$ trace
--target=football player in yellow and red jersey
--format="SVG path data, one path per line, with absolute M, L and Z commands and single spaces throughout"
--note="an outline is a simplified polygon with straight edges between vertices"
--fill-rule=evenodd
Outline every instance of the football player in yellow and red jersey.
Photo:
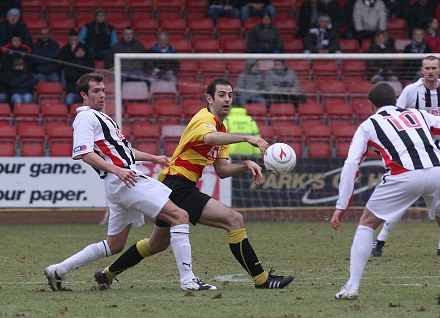
M 224 205 L 218 201 L 199 191 L 196 185 L 201 176 L 205 166 L 213 163 L 216 174 L 221 178 L 230 177 L 249 170 L 253 177 L 253 182 L 258 183 L 263 180 L 261 167 L 249 159 L 240 163 L 231 163 L 227 162 L 229 155 L 228 145 L 233 143 L 246 142 L 261 149 L 263 154 L 269 144 L 262 138 L 249 135 L 238 135 L 228 133 L 223 123 L 231 108 L 233 97 L 233 87 L 227 79 L 219 78 L 212 81 L 207 88 L 206 99 L 209 106 L 200 110 L 191 120 L 183 133 L 179 144 L 173 154 L 170 166 L 164 169 L 159 175 L 159 180 L 172 189 L 171 200 L 177 205 L 188 212 L 191 224 L 197 223 L 227 230 L 227 238 L 231 251 L 236 259 L 252 278 L 256 288 L 282 288 L 286 286 L 293 280 L 294 276 L 278 276 L 264 270 L 257 257 L 248 239 L 244 225 L 243 216 L 238 212 Z M 134 266 L 144 258 L 155 254 L 166 249 L 170 244 L 169 225 L 165 222 L 156 222 L 151 237 L 139 241 L 131 247 L 110 266 L 95 273 L 95 281 L 103 287 L 109 287 L 116 275 L 130 267 Z

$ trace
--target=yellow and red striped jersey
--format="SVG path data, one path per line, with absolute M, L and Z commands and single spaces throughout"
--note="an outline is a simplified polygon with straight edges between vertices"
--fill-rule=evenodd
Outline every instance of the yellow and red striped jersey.
M 162 182 L 167 175 L 176 175 L 184 177 L 196 183 L 197 183 L 201 176 L 205 166 L 213 163 L 218 158 L 223 158 L 228 159 L 229 155 L 229 149 L 228 145 L 217 146 L 209 145 L 204 142 L 204 137 L 207 133 L 216 132 L 226 132 L 226 127 L 218 122 L 213 114 L 210 113 L 207 108 L 202 108 L 189 122 L 182 135 L 180 141 L 173 154 L 170 167 L 167 167 L 160 172 L 158 179 Z

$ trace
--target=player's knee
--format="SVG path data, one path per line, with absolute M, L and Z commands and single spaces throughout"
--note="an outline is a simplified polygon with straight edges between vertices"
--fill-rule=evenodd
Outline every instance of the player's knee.
M 231 214 L 230 212 L 227 219 L 227 230 L 232 230 L 239 229 L 244 227 L 244 223 L 243 216 L 242 214 L 234 210 L 233 209 Z

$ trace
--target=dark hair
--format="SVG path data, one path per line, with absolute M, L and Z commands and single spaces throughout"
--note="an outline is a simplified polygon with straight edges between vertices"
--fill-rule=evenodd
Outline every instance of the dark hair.
M 232 87 L 233 88 L 232 84 L 226 79 L 224 78 L 215 78 L 207 87 L 207 94 L 214 98 L 215 93 L 216 91 L 217 85 L 228 85 Z
M 429 55 L 422 59 L 421 66 L 423 66 L 423 61 L 428 60 L 432 61 L 435 60 L 439 62 L 439 66 L 440 65 L 440 61 L 437 57 L 433 55 Z
M 96 73 L 87 73 L 79 78 L 76 84 L 76 88 L 79 95 L 80 95 L 80 92 L 85 92 L 87 96 L 88 95 L 88 91 L 90 87 L 90 83 L 91 81 L 96 82 L 102 82 L 104 79 L 103 75 Z
M 372 102 L 375 107 L 379 108 L 383 106 L 391 105 L 395 105 L 396 103 L 396 95 L 395 91 L 389 84 L 382 82 L 376 84 L 371 88 L 370 89 L 368 93 L 368 99 Z

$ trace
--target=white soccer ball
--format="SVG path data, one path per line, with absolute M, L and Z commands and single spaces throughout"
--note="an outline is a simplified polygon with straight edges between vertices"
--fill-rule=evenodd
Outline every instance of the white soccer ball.
M 292 147 L 287 144 L 283 143 L 275 143 L 268 147 L 264 155 L 264 164 L 267 170 L 272 173 L 279 175 L 287 174 L 293 171 L 296 164 L 296 154 Z

